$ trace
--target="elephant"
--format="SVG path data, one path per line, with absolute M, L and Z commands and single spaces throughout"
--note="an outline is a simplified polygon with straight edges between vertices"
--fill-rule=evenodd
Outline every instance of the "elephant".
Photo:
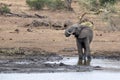
M 76 39 L 77 46 L 78 50 L 79 58 L 78 64 L 81 65 L 82 64 L 86 64 L 87 65 L 88 64 L 89 65 L 91 61 L 90 46 L 91 41 L 92 43 L 93 36 L 93 32 L 92 28 L 89 27 L 84 25 L 76 24 L 74 24 L 72 25 L 65 30 L 65 36 L 68 37 L 71 35 L 74 35 Z

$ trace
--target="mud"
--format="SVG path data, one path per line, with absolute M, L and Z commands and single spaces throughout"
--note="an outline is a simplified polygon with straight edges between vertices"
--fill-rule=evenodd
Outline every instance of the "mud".
M 120 60 L 120 51 L 97 51 L 93 54 L 92 55 L 93 58 L 105 59 L 109 59 Z
M 41 73 L 43 73 L 48 72 L 46 73 L 61 72 L 80 72 L 91 71 L 98 70 L 102 70 L 106 69 L 101 66 L 85 65 L 77 65 L 77 60 L 76 63 L 74 65 L 70 64 L 67 64 L 63 62 L 59 62 L 61 61 L 67 56 L 62 56 L 55 53 L 45 51 L 45 50 L 40 49 L 36 49 L 20 48 L 1 48 L 0 51 L 0 73 L 38 73 L 36 72 Z M 114 59 L 118 60 L 119 57 L 117 53 L 116 54 L 116 58 L 114 53 L 114 55 L 110 54 L 104 55 L 103 56 L 101 52 L 101 54 L 95 53 L 93 56 L 93 58 L 101 59 L 105 58 L 110 59 Z M 55 61 L 58 62 L 60 63 L 55 63 Z M 53 62 L 54 63 L 49 63 L 49 62 Z M 69 59 L 68 57 L 67 59 Z
M 92 70 L 101 69 L 101 67 L 91 66 L 87 66 L 71 65 L 62 63 L 62 62 L 58 64 L 54 63 L 50 64 L 51 63 L 45 63 L 49 61 L 51 62 L 55 61 L 59 61 L 63 59 L 64 57 L 54 53 L 47 52 L 43 50 L 37 50 L 33 49 L 35 50 L 26 49 L 18 48 L 20 49 L 13 48 L 9 49 L 5 48 L 4 49 L 0 49 L 0 73 L 29 73 L 36 72 L 34 73 L 39 72 L 77 72 L 92 71 Z

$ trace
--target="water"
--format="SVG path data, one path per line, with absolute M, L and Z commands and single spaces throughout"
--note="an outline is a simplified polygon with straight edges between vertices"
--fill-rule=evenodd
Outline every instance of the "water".
M 0 74 L 0 80 L 120 80 L 120 73 L 114 73 L 102 72 L 98 72 L 95 71 L 91 72 L 76 72 L 72 73 L 74 72 L 70 73 L 40 73 L 34 74 L 36 73 L 26 74 Z
M 30 74 L 24 73 L 14 73 L 8 74 L 10 73 L 6 74 L 2 73 L 0 75 L 0 80 L 120 80 L 120 61 L 115 60 L 99 59 L 93 59 L 91 63 L 92 66 L 100 66 L 105 68 L 109 70 L 100 70 L 88 72 L 67 72 L 51 73 L 28 73 Z M 75 57 L 67 58 L 67 57 L 63 59 L 64 60 L 53 62 L 46 62 L 49 63 L 58 63 L 62 62 L 63 63 L 72 65 L 76 65 L 78 59 Z
M 120 69 L 120 61 L 116 60 L 106 59 L 92 59 L 91 64 L 91 66 L 99 66 L 107 68 Z M 70 65 L 77 65 L 78 57 L 65 57 L 63 60 L 59 61 L 51 62 L 46 62 L 48 63 L 52 63 L 50 64 L 55 63 L 57 64 L 62 63 Z

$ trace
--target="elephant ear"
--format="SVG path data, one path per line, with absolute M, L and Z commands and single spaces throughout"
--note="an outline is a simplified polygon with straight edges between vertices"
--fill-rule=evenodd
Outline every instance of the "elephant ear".
M 75 37 L 79 37 L 79 34 L 80 32 L 78 27 L 75 27 L 73 33 L 73 34 Z
M 81 26 L 79 29 L 79 34 L 78 38 L 84 38 L 88 36 L 89 35 L 87 27 Z

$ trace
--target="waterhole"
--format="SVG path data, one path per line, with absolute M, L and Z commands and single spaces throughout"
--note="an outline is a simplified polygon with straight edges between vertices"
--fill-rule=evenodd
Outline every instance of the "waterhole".
M 0 80 L 120 80 L 120 61 L 116 60 L 104 59 L 93 59 L 91 62 L 91 66 L 99 66 L 104 68 L 104 70 L 98 70 L 83 72 L 63 72 L 47 73 L 1 73 L 0 76 Z M 48 63 L 52 64 L 57 63 L 55 64 L 63 63 L 69 65 L 76 65 L 78 60 L 78 58 L 76 57 L 66 57 L 62 60 L 58 61 L 51 62 L 53 61 L 45 62 Z M 18 64 L 26 64 L 26 62 L 24 63 L 15 63 Z

